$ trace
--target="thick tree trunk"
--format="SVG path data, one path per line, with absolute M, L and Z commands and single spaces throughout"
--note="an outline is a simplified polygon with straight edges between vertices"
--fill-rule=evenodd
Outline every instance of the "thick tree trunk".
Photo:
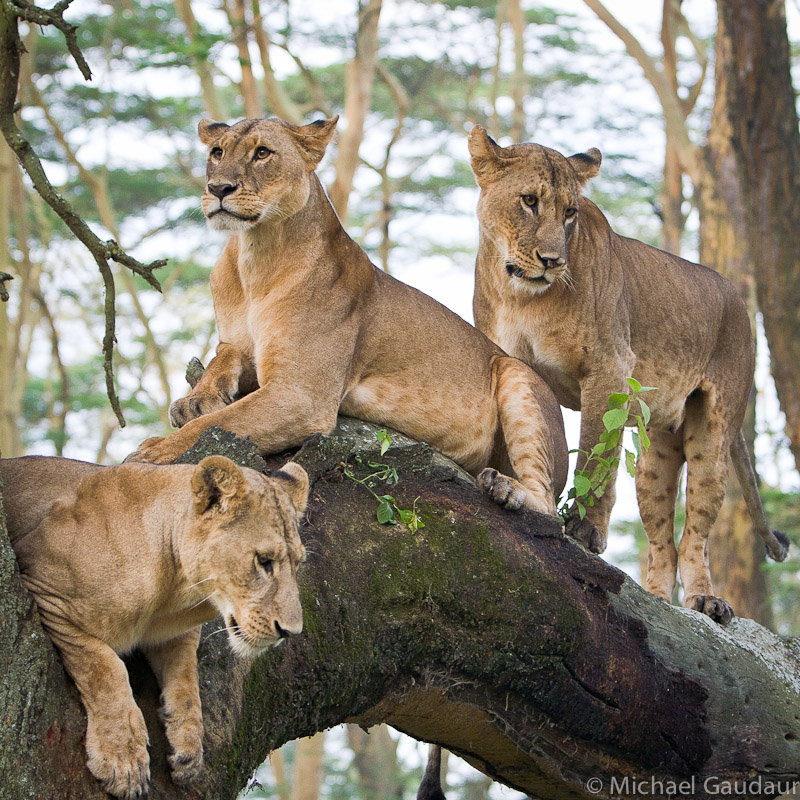
M 303 536 L 311 556 L 301 573 L 305 634 L 249 664 L 232 656 L 222 636 L 204 636 L 200 649 L 200 681 L 206 728 L 207 767 L 197 787 L 187 794 L 173 785 L 166 772 L 164 736 L 156 715 L 157 689 L 142 658 L 130 660 L 132 684 L 150 730 L 154 795 L 162 800 L 187 797 L 231 800 L 266 754 L 286 741 L 347 721 L 369 726 L 383 721 L 415 737 L 443 744 L 492 777 L 539 798 L 605 797 L 626 792 L 610 780 L 695 780 L 694 798 L 717 796 L 706 779 L 772 782 L 800 779 L 800 648 L 743 619 L 721 628 L 699 614 L 670 607 L 632 583 L 625 575 L 563 536 L 556 519 L 505 512 L 483 498 L 465 473 L 427 447 L 399 436 L 382 460 L 397 467 L 400 483 L 389 489 L 403 508 L 415 502 L 426 526 L 413 534 L 405 526 L 378 525 L 374 497 L 341 474 L 342 461 L 363 470 L 353 455 L 379 459 L 373 427 L 345 418 L 331 437 L 313 437 L 296 457 L 313 478 L 313 488 Z M 91 800 L 104 796 L 83 765 L 83 713 L 13 571 L 13 560 L 5 535 L 1 539 L 0 673 L 4 676 L 0 704 L 0 800 L 36 799 Z M 224 448 L 210 433 L 192 450 L 194 459 Z M 751 796 L 775 797 L 785 786 L 753 792 Z M 664 798 L 670 790 L 667 782 L 662 790 L 645 793 Z
M 800 300 L 800 263 L 797 258 L 800 245 L 800 137 L 791 76 L 784 0 L 727 0 L 718 3 L 719 17 L 718 38 L 727 43 L 731 57 L 727 88 L 732 137 L 747 200 L 747 228 L 754 267 L 759 304 L 770 349 L 772 370 L 781 407 L 786 416 L 786 431 L 796 463 L 800 466 L 800 316 L 796 313 Z
M 716 44 L 715 73 L 715 98 L 706 146 L 702 153 L 702 171 L 705 177 L 697 191 L 697 204 L 700 215 L 700 262 L 718 271 L 732 282 L 747 305 L 754 332 L 757 307 L 753 263 L 750 257 L 746 233 L 747 221 L 746 207 L 732 141 L 729 85 L 733 63 L 730 38 L 719 35 Z M 724 503 L 711 534 L 709 550 L 715 591 L 729 601 L 738 615 L 750 618 L 766 626 L 774 624 L 766 579 L 762 566 L 765 561 L 764 549 L 755 532 L 738 482 L 731 465 Z M 755 391 L 750 396 L 743 427 L 752 457 L 755 438 Z

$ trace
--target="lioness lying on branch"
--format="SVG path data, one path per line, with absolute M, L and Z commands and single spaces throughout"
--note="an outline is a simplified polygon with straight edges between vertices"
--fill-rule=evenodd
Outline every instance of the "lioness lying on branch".
M 314 172 L 334 131 L 337 118 L 298 127 L 277 119 L 242 121 L 232 126 L 205 120 L 199 126 L 200 139 L 210 147 L 202 208 L 212 227 L 233 234 L 212 273 L 211 286 L 220 341 L 216 356 L 188 396 L 172 404 L 171 420 L 182 429 L 168 437 L 145 440 L 131 460 L 170 463 L 193 444 L 202 431 L 214 425 L 255 440 L 264 452 L 276 452 L 298 445 L 311 434 L 333 430 L 338 412 L 390 427 L 431 445 L 479 477 L 479 484 L 495 501 L 512 509 L 523 507 L 551 514 L 566 479 L 567 453 L 560 410 L 552 392 L 535 372 L 515 358 L 510 358 L 473 327 L 428 296 L 400 282 L 373 266 L 364 252 L 344 231 Z
M 159 683 L 173 781 L 190 782 L 201 770 L 203 727 L 198 685 L 196 652 L 202 623 L 223 615 L 231 648 L 240 655 L 254 655 L 303 629 L 296 571 L 305 554 L 296 523 L 307 502 L 308 478 L 302 467 L 291 462 L 268 478 L 218 455 L 206 458 L 198 465 L 158 467 L 136 464 L 107 467 L 76 461 L 35 456 L 0 460 L 8 529 L 25 587 L 33 594 L 43 626 L 60 652 L 65 668 L 76 684 L 88 716 L 86 743 L 89 769 L 111 795 L 135 799 L 147 794 L 149 778 L 148 736 L 143 717 L 132 696 L 125 666 L 118 656 L 138 647 L 144 652 Z

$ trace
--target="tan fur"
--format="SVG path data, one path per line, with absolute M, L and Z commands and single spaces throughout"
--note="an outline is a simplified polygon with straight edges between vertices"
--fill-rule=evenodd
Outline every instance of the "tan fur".
M 613 232 L 599 209 L 579 193 L 583 184 L 600 170 L 599 150 L 569 157 L 532 143 L 501 148 L 477 125 L 468 138 L 472 164 L 481 192 L 478 208 L 480 235 L 474 306 L 476 326 L 511 354 L 536 367 L 565 406 L 582 411 L 580 449 L 587 452 L 598 442 L 610 393 L 627 391 L 626 376 L 658 389 L 643 397 L 651 409 L 651 449 L 638 462 L 636 482 L 641 515 L 650 540 L 647 589 L 671 601 L 679 564 L 684 590 L 684 604 L 726 622 L 734 613 L 725 602 L 714 597 L 708 568 L 707 539 L 723 498 L 730 452 L 746 483 L 750 512 L 773 557 L 784 558 L 787 547 L 767 526 L 746 449 L 737 444 L 754 370 L 754 345 L 746 308 L 733 286 L 716 272 Z M 582 522 L 574 508 L 566 530 L 597 553 L 605 549 L 609 515 L 614 501 L 613 482 Z M 674 506 L 679 473 L 684 461 L 688 462 L 686 528 L 677 553 L 673 541 Z M 586 460 L 579 455 L 578 469 Z
M 396 428 L 414 438 L 426 441 L 475 474 L 489 466 L 514 471 L 515 477 L 487 473 L 480 484 L 498 503 L 552 513 L 566 476 L 566 447 L 558 402 L 538 375 L 519 361 L 509 358 L 483 335 L 434 300 L 378 270 L 343 230 L 313 171 L 333 133 L 336 119 L 298 127 L 275 120 L 245 120 L 231 127 L 206 121 L 200 124 L 200 138 L 210 147 L 207 187 L 201 203 L 212 227 L 234 233 L 212 273 L 211 285 L 220 340 L 217 355 L 190 394 L 172 404 L 171 419 L 183 428 L 165 439 L 147 440 L 132 458 L 155 462 L 171 462 L 195 441 L 200 432 L 214 424 L 254 439 L 264 451 L 275 452 L 299 444 L 311 434 L 332 430 L 339 412 Z
M 0 460 L 8 527 L 24 585 L 34 595 L 43 626 L 60 652 L 65 667 L 76 683 L 88 716 L 86 743 L 89 769 L 112 795 L 129 799 L 146 795 L 150 776 L 145 721 L 131 693 L 126 670 L 119 656 L 137 647 L 144 651 L 159 682 L 173 779 L 182 784 L 192 780 L 201 770 L 203 726 L 197 677 L 196 651 L 201 624 L 223 614 L 232 650 L 250 657 L 303 628 L 296 571 L 305 553 L 296 528 L 306 503 L 309 478 L 296 463 L 268 478 L 219 456 L 212 456 L 194 465 L 159 467 L 139 464 L 105 467 L 63 459 L 34 457 Z

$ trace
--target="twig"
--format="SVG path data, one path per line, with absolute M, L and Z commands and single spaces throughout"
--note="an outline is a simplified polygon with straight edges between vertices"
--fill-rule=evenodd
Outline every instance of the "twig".
M 17 9 L 16 16 L 26 22 L 32 22 L 41 26 L 52 25 L 63 33 L 68 50 L 74 59 L 85 80 L 91 80 L 92 75 L 91 70 L 80 49 L 77 40 L 77 26 L 67 22 L 63 19 L 63 14 L 69 6 L 73 0 L 62 0 L 49 10 L 40 8 L 26 0 L 10 0 Z
M 68 48 L 85 78 L 90 80 L 91 72 L 77 44 L 76 27 L 63 19 L 63 13 L 73 0 L 61 0 L 50 10 L 42 9 L 25 0 L 0 0 L 0 130 L 39 194 L 61 218 L 67 226 L 92 254 L 99 268 L 105 288 L 105 333 L 103 343 L 104 365 L 109 400 L 121 427 L 125 426 L 113 379 L 113 348 L 115 341 L 115 289 L 113 275 L 108 263 L 110 259 L 138 274 L 152 287 L 160 291 L 160 284 L 153 274 L 154 270 L 165 265 L 167 260 L 161 259 L 146 265 L 129 256 L 115 240 L 101 241 L 65 199 L 59 195 L 48 179 L 37 155 L 17 126 L 15 118 L 21 53 L 25 51 L 18 33 L 17 19 L 41 25 L 52 25 L 64 34 Z
M 9 294 L 4 282 L 13 280 L 14 276 L 8 274 L 0 271 L 0 301 L 5 302 L 9 301 Z

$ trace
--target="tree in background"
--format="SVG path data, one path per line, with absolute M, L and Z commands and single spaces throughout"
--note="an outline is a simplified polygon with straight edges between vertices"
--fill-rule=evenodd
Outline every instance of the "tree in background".
M 311 115 L 341 113 L 343 134 L 323 175 L 351 231 L 384 268 L 400 273 L 416 260 L 444 255 L 471 268 L 473 243 L 432 236 L 425 217 L 455 228 L 473 212 L 462 196 L 474 184 L 467 165 L 463 131 L 472 121 L 485 124 L 496 138 L 535 139 L 563 148 L 583 149 L 611 138 L 639 136 L 639 125 L 657 123 L 634 106 L 607 108 L 596 100 L 611 74 L 632 75 L 625 62 L 596 49 L 575 18 L 537 3 L 532 9 L 516 0 L 497 2 L 359 2 L 357 11 L 322 26 L 304 4 L 193 0 L 125 1 L 69 10 L 80 26 L 78 41 L 101 79 L 92 85 L 81 83 L 56 31 L 31 25 L 25 33 L 17 119 L 75 207 L 98 230 L 141 255 L 171 253 L 170 265 L 161 274 L 164 298 L 126 269 L 117 267 L 117 380 L 122 405 L 134 431 L 123 439 L 105 398 L 102 355 L 103 305 L 94 267 L 14 166 L 12 152 L 0 142 L 0 228 L 2 268 L 14 272 L 10 315 L 0 303 L 0 449 L 9 456 L 46 439 L 56 454 L 77 452 L 95 460 L 119 458 L 136 441 L 166 426 L 166 411 L 187 357 L 212 351 L 213 324 L 207 290 L 211 238 L 195 208 L 202 181 L 201 161 L 193 131 L 200 116 L 228 119 L 273 113 L 298 123 Z M 622 231 L 672 247 L 680 242 L 686 216 L 682 174 L 690 175 L 701 216 L 701 258 L 747 288 L 752 278 L 737 278 L 735 262 L 749 264 L 736 231 L 738 184 L 726 144 L 727 94 L 717 89 L 706 146 L 695 145 L 692 130 L 701 111 L 706 47 L 690 30 L 678 2 L 664 2 L 662 22 L 663 59 L 636 56 L 657 90 L 668 132 L 663 181 L 659 190 L 656 172 L 619 156 L 625 147 L 605 148 L 604 179 L 593 194 Z M 766 620 L 756 548 L 755 537 L 732 518 L 735 546 L 715 549 L 737 556 L 739 566 L 725 565 L 725 575 L 740 569 L 742 577 L 725 588 L 735 598 L 736 585 L 747 587 L 733 604 L 740 612 Z M 367 800 L 374 761 L 391 762 L 391 742 L 377 733 L 377 754 L 353 733 L 351 787 Z M 694 80 L 679 87 L 679 41 L 690 43 L 699 68 Z M 319 742 L 301 746 L 295 762 L 319 757 Z M 723 53 L 717 52 L 717 85 L 727 77 Z M 658 204 L 663 218 L 660 230 L 650 210 Z M 584 118 L 582 129 L 574 126 L 577 108 Z M 477 783 L 461 793 L 489 791 Z M 159 143 L 141 153 L 140 141 Z

